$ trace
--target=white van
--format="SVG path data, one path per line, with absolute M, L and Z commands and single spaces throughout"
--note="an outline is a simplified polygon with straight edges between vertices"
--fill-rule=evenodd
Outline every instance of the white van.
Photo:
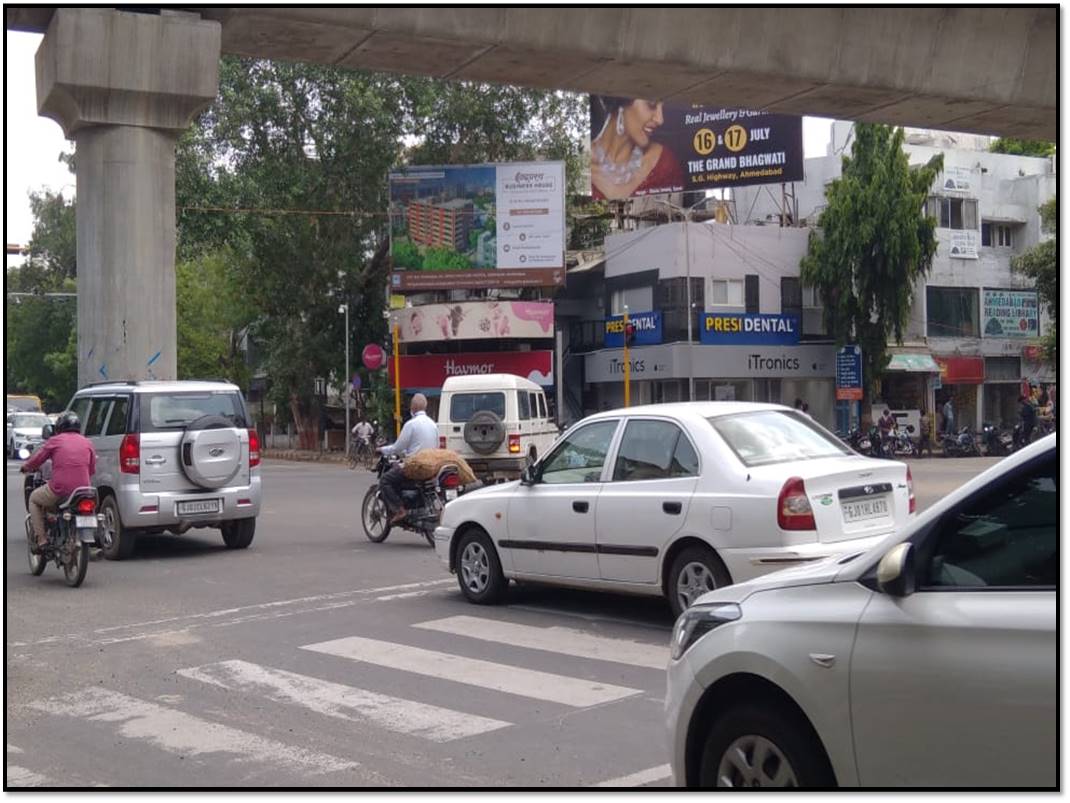
M 464 457 L 479 478 L 485 481 L 517 479 L 525 466 L 545 454 L 558 436 L 558 429 L 550 418 L 546 397 L 541 387 L 528 379 L 510 374 L 485 374 L 447 378 L 442 389 L 438 419 L 440 446 L 456 451 Z

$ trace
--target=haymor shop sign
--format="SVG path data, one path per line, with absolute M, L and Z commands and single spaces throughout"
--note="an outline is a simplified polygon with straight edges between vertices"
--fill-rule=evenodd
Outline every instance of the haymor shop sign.
M 400 356 L 401 387 L 406 388 L 440 388 L 447 378 L 455 376 L 469 376 L 498 373 L 513 374 L 543 385 L 553 385 L 553 352 L 549 350 L 542 351 L 447 354 Z M 394 383 L 394 367 L 392 359 L 388 364 L 390 382 Z
M 715 314 L 707 313 L 700 316 L 700 342 L 709 345 L 797 345 L 800 339 L 799 318 L 793 315 L 773 314 Z

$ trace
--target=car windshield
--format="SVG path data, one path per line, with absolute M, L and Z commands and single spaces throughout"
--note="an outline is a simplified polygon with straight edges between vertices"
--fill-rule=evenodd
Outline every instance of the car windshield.
M 708 418 L 713 427 L 733 450 L 742 462 L 749 467 L 854 454 L 851 450 L 806 417 L 793 411 L 765 410 L 755 412 Z
M 141 403 L 141 429 L 146 432 L 175 429 L 182 429 L 195 420 L 204 416 L 220 416 L 227 420 L 234 426 L 245 428 L 244 413 L 237 394 L 233 391 L 208 391 L 206 392 L 189 392 L 143 395 Z
M 43 414 L 16 414 L 11 417 L 12 425 L 17 428 L 40 428 L 50 423 L 48 417 Z

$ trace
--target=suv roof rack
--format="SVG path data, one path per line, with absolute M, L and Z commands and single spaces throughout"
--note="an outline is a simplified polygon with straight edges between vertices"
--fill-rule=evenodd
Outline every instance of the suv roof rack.
M 89 387 L 103 385 L 137 385 L 139 380 L 97 380 L 86 383 L 83 387 Z
M 231 380 L 226 378 L 214 377 L 193 377 L 183 381 L 200 382 L 214 382 L 230 384 L 236 384 Z

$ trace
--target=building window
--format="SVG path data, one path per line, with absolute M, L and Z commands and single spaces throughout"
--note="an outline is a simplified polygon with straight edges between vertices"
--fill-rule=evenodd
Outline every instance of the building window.
M 986 222 L 982 222 L 981 227 L 981 245 L 987 247 L 992 247 L 1013 248 L 1013 228 L 1009 225 Z
M 712 279 L 709 306 L 725 306 L 740 307 L 744 306 L 744 282 L 740 280 L 726 280 Z
M 626 304 L 630 313 L 653 311 L 653 288 L 648 286 L 633 288 L 612 290 L 610 299 L 611 315 L 623 315 Z
M 947 288 L 930 286 L 926 288 L 927 308 L 927 336 L 932 337 L 980 337 L 979 318 L 979 292 L 977 288 Z
M 937 219 L 939 228 L 958 230 L 976 230 L 978 226 L 977 207 L 976 199 L 937 197 L 929 197 L 926 209 L 928 215 Z

